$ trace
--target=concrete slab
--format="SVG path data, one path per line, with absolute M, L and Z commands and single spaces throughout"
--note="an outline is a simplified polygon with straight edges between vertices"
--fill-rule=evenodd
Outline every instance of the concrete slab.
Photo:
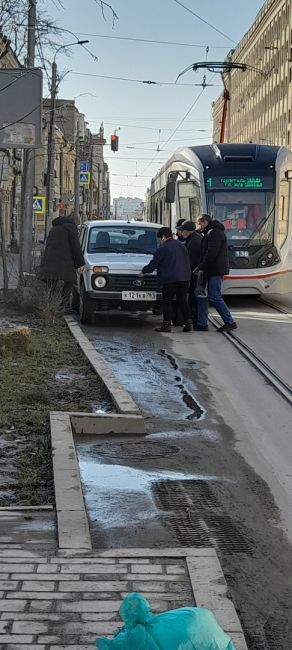
M 143 417 L 141 415 L 121 414 L 123 413 L 115 414 L 109 413 L 104 415 L 100 414 L 70 413 L 72 427 L 75 434 L 82 435 L 82 434 L 91 435 L 137 435 L 145 433 L 145 426 Z

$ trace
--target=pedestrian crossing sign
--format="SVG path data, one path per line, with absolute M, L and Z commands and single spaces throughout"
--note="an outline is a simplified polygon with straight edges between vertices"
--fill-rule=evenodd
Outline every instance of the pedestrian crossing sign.
M 85 172 L 81 171 L 79 174 L 79 184 L 85 186 L 89 186 L 90 184 L 90 172 Z
M 46 197 L 44 196 L 34 196 L 33 199 L 33 210 L 35 214 L 39 214 L 44 215 L 46 211 Z

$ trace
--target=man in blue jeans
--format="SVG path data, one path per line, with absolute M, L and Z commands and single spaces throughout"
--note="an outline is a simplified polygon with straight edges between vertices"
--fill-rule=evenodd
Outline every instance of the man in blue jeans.
M 212 220 L 211 216 L 207 214 L 202 214 L 197 221 L 197 226 L 203 236 L 201 254 L 201 260 L 198 269 L 204 271 L 208 282 L 208 298 L 203 298 L 197 298 L 197 316 L 196 331 L 208 331 L 208 299 L 211 305 L 217 310 L 223 321 L 223 325 L 219 328 L 218 332 L 230 332 L 238 327 L 224 301 L 221 293 L 224 276 L 229 273 L 229 269 L 228 248 L 224 225 L 219 220 Z

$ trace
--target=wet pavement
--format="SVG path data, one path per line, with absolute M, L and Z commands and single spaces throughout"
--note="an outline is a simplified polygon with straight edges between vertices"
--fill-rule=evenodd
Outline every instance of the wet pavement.
M 136 547 L 145 545 L 145 537 L 151 529 L 151 545 L 163 547 L 171 541 L 174 546 L 177 538 L 167 528 L 163 506 L 157 502 L 157 496 L 162 484 L 184 485 L 184 482 L 196 484 L 210 483 L 217 480 L 217 476 L 209 476 L 192 473 L 192 461 L 185 459 L 183 472 L 164 468 L 178 465 L 177 458 L 181 451 L 180 446 L 184 445 L 184 435 L 179 446 L 171 445 L 165 440 L 156 439 L 151 441 L 149 436 L 146 440 L 136 441 L 124 439 L 117 442 L 116 438 L 107 438 L 105 442 L 94 442 L 89 438 L 85 441 L 83 437 L 76 440 L 76 444 L 88 515 L 91 523 L 92 541 L 96 548 L 104 547 L 121 548 L 129 546 L 129 535 L 131 539 L 131 546 Z
M 45 508 L 47 509 L 22 509 L 12 509 L 0 509 L 0 545 L 13 544 L 20 544 L 23 548 L 28 547 L 37 548 L 45 550 L 56 550 L 57 546 L 56 515 L 53 509 Z
M 227 424 L 227 413 L 219 409 L 216 394 L 219 389 L 214 379 L 210 381 L 210 361 L 201 354 L 187 354 L 188 345 L 200 341 L 206 346 L 207 339 L 186 334 L 172 337 L 153 334 L 154 319 L 121 316 L 115 317 L 100 316 L 97 324 L 83 330 L 112 367 L 122 384 L 130 391 L 145 416 L 147 436 L 136 440 L 99 438 L 98 442 L 82 438 L 77 445 L 86 504 L 95 547 L 128 546 L 152 546 L 214 546 L 218 552 L 230 590 L 245 628 L 250 650 L 286 650 L 292 646 L 292 590 L 290 577 L 292 573 L 292 550 L 281 529 L 279 512 L 268 486 L 239 453 L 237 447 L 237 431 Z M 235 372 L 242 367 L 242 360 L 217 333 L 209 331 L 207 344 L 213 353 L 225 351 Z M 175 357 L 173 341 L 180 339 L 186 343 L 184 356 Z M 230 408 L 234 398 L 230 393 Z

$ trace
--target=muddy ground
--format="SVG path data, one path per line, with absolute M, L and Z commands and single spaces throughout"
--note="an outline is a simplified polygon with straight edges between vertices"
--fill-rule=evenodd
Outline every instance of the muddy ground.
M 153 322 L 121 316 L 115 319 L 102 316 L 98 325 L 85 329 L 88 335 L 113 368 L 124 385 L 129 389 L 145 415 L 148 434 L 146 439 L 100 439 L 97 444 L 83 438 L 77 444 L 85 496 L 94 543 L 100 547 L 145 546 L 145 539 L 148 546 L 214 546 L 218 552 L 231 594 L 243 625 L 250 650 L 287 650 L 292 648 L 292 550 L 280 527 L 279 514 L 268 487 L 237 452 L 235 446 L 235 432 L 225 425 L 224 413 L 218 413 L 208 386 L 208 370 L 204 365 L 173 357 L 167 346 L 167 337 L 152 335 Z
M 79 411 L 112 410 L 113 406 L 106 391 L 85 359 L 63 321 L 59 321 L 55 326 L 48 326 L 30 317 L 25 316 L 15 308 L 0 302 L 0 331 L 20 325 L 31 326 L 31 354 L 14 353 L 5 355 L 0 360 L 0 506 L 21 505 L 42 505 L 54 503 L 54 496 L 50 439 L 49 411 Z

